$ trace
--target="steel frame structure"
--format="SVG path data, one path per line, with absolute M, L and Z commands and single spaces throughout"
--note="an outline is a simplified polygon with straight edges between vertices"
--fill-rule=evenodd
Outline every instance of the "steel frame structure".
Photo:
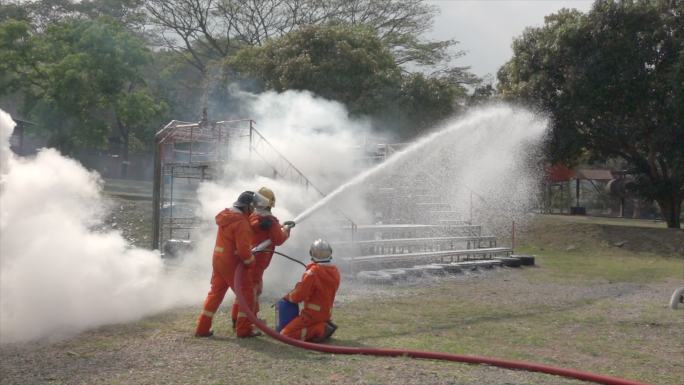
M 155 157 L 153 199 L 153 227 L 152 248 L 161 250 L 165 240 L 173 239 L 179 235 L 187 240 L 190 231 L 200 225 L 199 221 L 187 208 L 184 213 L 175 208 L 177 203 L 194 201 L 194 197 L 183 196 L 182 192 L 174 191 L 175 179 L 193 180 L 198 182 L 219 178 L 222 171 L 222 165 L 229 161 L 232 155 L 237 152 L 239 146 L 246 145 L 244 138 L 248 138 L 248 153 L 250 162 L 255 155 L 272 170 L 273 177 L 291 180 L 313 190 L 322 197 L 326 195 L 315 185 L 293 164 L 282 155 L 256 128 L 256 123 L 250 119 L 231 120 L 214 122 L 206 120 L 206 114 L 202 121 L 195 123 L 173 120 L 155 134 Z M 346 214 L 339 212 L 352 226 L 352 239 L 356 224 Z
M 227 161 L 231 153 L 231 146 L 241 142 L 239 138 L 250 136 L 254 121 L 247 119 L 211 122 L 206 119 L 195 123 L 173 120 L 155 134 L 155 160 L 153 194 L 153 227 L 152 248 L 161 250 L 164 240 L 173 239 L 180 234 L 185 238 L 189 237 L 189 231 L 199 225 L 198 219 L 191 213 L 179 211 L 176 206 L 180 201 L 190 205 L 195 197 L 183 196 L 183 191 L 173 191 L 177 180 L 186 180 L 188 185 L 206 180 L 210 180 L 219 177 L 222 169 L 220 165 Z

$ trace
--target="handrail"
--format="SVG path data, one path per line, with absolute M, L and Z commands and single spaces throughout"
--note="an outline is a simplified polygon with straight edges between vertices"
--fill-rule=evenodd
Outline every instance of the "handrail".
M 304 180 L 307 187 L 310 186 L 318 193 L 323 197 L 326 195 L 305 176 L 301 171 L 278 151 L 257 129 L 253 127 L 252 123 L 249 128 L 256 134 L 259 139 L 269 146 L 269 150 L 274 152 L 281 158 L 279 159 L 283 161 L 298 174 L 299 177 Z M 258 150 L 255 144 L 253 137 L 251 137 L 250 148 L 275 170 L 277 173 L 281 173 L 279 169 L 278 171 L 275 166 L 270 164 L 265 158 Z
M 307 188 L 310 187 L 322 197 L 327 196 L 291 162 L 268 141 L 254 126 L 255 122 L 250 120 L 250 150 L 257 154 L 261 159 L 277 173 L 285 176 L 286 172 L 281 172 L 277 167 L 269 162 L 264 155 L 259 152 L 255 143 L 255 137 L 264 143 L 269 147 L 269 150 L 277 154 L 281 161 L 285 162 L 289 167 L 290 169 L 295 171 L 297 175 L 304 183 Z M 340 210 L 335 210 L 349 222 L 352 228 L 352 240 L 357 225 L 354 221 Z

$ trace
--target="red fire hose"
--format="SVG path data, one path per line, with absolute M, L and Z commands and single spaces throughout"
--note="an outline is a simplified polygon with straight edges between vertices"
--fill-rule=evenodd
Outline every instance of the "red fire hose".
M 321 352 L 339 354 L 355 354 L 396 357 L 401 356 L 417 358 L 462 362 L 474 364 L 485 364 L 504 368 L 539 372 L 603 384 L 610 385 L 649 385 L 644 383 L 570 369 L 520 361 L 513 361 L 489 357 L 461 355 L 446 353 L 400 349 L 364 348 L 358 348 L 320 344 L 307 342 L 290 338 L 280 334 L 258 319 L 250 309 L 243 309 L 247 316 L 258 328 L 271 337 L 284 343 L 302 348 Z M 234 278 L 235 288 L 241 287 L 241 277 L 245 267 L 239 263 Z M 235 292 L 239 302 L 245 303 L 241 290 L 236 289 Z

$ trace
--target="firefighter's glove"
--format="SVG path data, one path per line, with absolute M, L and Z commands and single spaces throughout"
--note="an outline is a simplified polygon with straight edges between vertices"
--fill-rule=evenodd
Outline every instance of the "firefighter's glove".
M 267 217 L 264 217 L 260 219 L 259 224 L 259 228 L 264 231 L 266 231 L 270 229 L 273 223 L 271 219 Z
M 285 221 L 283 224 L 284 227 L 291 228 L 295 227 L 295 222 L 293 221 Z

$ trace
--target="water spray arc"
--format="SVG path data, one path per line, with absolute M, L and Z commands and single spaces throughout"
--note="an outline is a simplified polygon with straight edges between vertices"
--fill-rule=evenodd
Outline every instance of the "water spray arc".
M 301 222 L 348 190 L 381 175 L 387 170 L 391 170 L 408 160 L 424 158 L 425 151 L 432 148 L 443 148 L 443 143 L 449 143 L 448 138 L 462 130 L 489 119 L 497 119 L 504 120 L 516 111 L 506 108 L 494 108 L 485 112 L 471 114 L 468 118 L 459 120 L 419 140 L 407 147 L 395 153 L 385 161 L 359 174 L 337 188 L 293 219 L 297 223 Z M 536 128 L 522 134 L 532 137 L 537 136 Z M 528 117 L 526 123 L 531 124 L 532 120 Z M 546 127 L 546 123 L 537 125 L 541 127 Z M 468 190 L 473 191 L 470 187 L 466 186 Z
M 480 356 L 460 355 L 447 353 L 402 349 L 360 348 L 328 345 L 307 342 L 290 338 L 283 335 L 270 328 L 251 311 L 247 308 L 245 312 L 250 321 L 266 334 L 279 341 L 300 348 L 332 354 L 367 355 L 395 357 L 406 357 L 489 365 L 508 369 L 521 370 L 544 373 L 608 385 L 649 385 L 649 384 L 613 377 L 570 369 L 520 361 L 513 361 L 495 358 Z M 239 263 L 234 278 L 236 287 L 240 287 L 243 273 L 245 270 L 243 265 Z M 236 293 L 237 300 L 244 303 L 245 299 L 242 293 L 239 289 Z

